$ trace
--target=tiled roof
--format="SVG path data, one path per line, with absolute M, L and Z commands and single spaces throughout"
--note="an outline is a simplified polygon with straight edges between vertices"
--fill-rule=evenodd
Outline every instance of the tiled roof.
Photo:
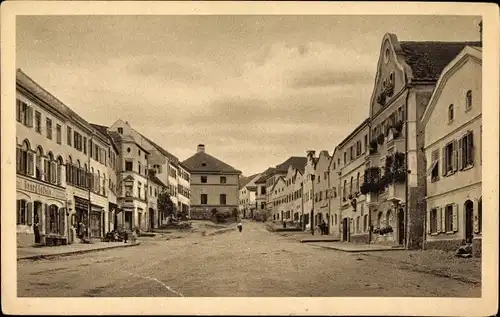
M 255 177 L 259 175 L 260 174 L 253 174 L 253 175 L 246 177 L 241 177 L 239 181 L 240 187 L 241 188 L 242 188 L 251 182 Z
M 231 166 L 208 154 L 200 151 L 195 154 L 182 162 L 183 166 L 190 172 L 215 172 L 236 173 L 240 173 L 242 172 Z
M 177 167 L 177 166 L 179 163 L 179 159 L 175 156 L 167 151 L 157 144 L 150 139 L 146 137 L 142 134 L 140 134 L 140 135 L 161 153 L 169 159 L 169 162 L 173 163 L 171 164 L 173 165 Z
M 481 42 L 411 42 L 403 41 L 400 42 L 401 48 L 404 53 L 406 63 L 412 68 L 413 74 L 413 80 L 428 81 L 437 81 L 444 68 L 463 50 L 465 46 L 482 46 Z
M 255 182 L 256 184 L 259 183 L 265 183 L 269 175 L 273 173 L 275 170 L 275 168 L 271 167 L 270 167 L 264 171 L 261 175 Z
M 307 158 L 305 157 L 298 157 L 292 156 L 284 162 L 276 166 L 276 171 L 279 172 L 287 172 L 289 167 L 290 166 L 303 172 L 307 163 Z
M 90 123 L 93 128 L 97 130 L 104 135 L 108 137 L 112 146 L 119 152 L 117 145 L 109 133 L 108 127 L 91 123 Z
M 16 83 L 19 84 L 36 95 L 39 99 L 48 104 L 52 106 L 52 108 L 88 129 L 92 131 L 91 125 L 74 111 L 56 97 L 50 93 L 46 90 L 20 69 L 17 69 L 16 74 Z M 98 133 L 102 139 L 107 141 L 106 134 L 102 135 L 101 131 L 97 130 Z

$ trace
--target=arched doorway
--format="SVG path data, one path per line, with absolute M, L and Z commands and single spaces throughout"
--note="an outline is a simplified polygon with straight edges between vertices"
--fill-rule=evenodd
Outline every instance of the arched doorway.
M 465 215 L 465 237 L 466 243 L 472 243 L 473 235 L 473 203 L 471 200 L 467 200 L 464 205 Z

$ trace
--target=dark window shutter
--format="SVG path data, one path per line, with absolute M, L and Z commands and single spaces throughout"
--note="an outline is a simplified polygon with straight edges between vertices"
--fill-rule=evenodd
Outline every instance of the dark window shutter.
M 32 206 L 33 206 L 32 202 L 28 202 L 27 205 L 27 225 L 31 226 L 32 224 Z
M 44 223 L 45 221 L 45 229 L 46 234 L 50 233 L 50 220 L 49 209 L 49 205 L 47 204 L 45 204 L 44 212 L 45 216 Z
M 17 210 L 16 215 L 16 224 L 19 225 L 20 223 L 21 202 L 20 200 L 17 200 L 16 203 Z

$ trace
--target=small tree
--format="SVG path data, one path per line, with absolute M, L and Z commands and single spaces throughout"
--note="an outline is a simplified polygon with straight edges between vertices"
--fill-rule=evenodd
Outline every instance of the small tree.
M 158 209 L 161 214 L 162 214 L 162 218 L 167 217 L 171 215 L 175 215 L 176 213 L 176 208 L 169 195 L 168 192 L 164 191 L 158 195 Z

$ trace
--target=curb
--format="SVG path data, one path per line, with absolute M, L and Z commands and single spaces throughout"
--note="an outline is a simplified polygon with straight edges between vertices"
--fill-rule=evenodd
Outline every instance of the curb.
M 60 253 L 52 254 L 45 254 L 28 256 L 17 258 L 17 261 L 25 260 L 29 260 L 48 259 L 55 257 L 60 257 L 73 255 L 94 252 L 103 251 L 113 249 L 129 247 L 140 245 L 139 241 L 134 244 L 127 244 L 114 246 L 110 247 L 95 249 L 91 249 L 72 251 Z
M 340 251 L 348 253 L 367 253 L 371 252 L 390 251 L 401 251 L 401 249 L 397 249 L 393 248 L 389 249 L 382 249 L 362 250 L 348 250 L 337 247 L 325 245 L 322 245 L 313 243 L 309 243 L 309 245 L 311 245 L 329 249 L 333 250 Z M 320 241 L 313 241 L 316 242 L 322 242 Z M 378 257 L 376 258 L 380 258 L 382 257 Z
M 315 240 L 307 239 L 304 239 L 300 240 L 300 243 L 306 243 L 323 242 L 339 242 L 340 240 L 325 239 L 321 240 L 322 239 Z M 332 247 L 330 246 L 330 248 L 334 248 Z
M 481 280 L 479 279 L 469 277 L 461 275 L 451 273 L 443 272 L 437 269 L 427 266 L 418 266 L 409 262 L 405 261 L 398 261 L 397 260 L 398 264 L 405 266 L 402 268 L 405 269 L 416 272 L 430 274 L 437 276 L 454 279 L 458 281 L 467 283 L 472 284 L 481 284 Z M 385 260 L 384 257 L 368 254 L 363 253 L 363 255 L 381 260 Z M 388 263 L 386 262 L 395 263 L 390 261 L 382 261 Z

